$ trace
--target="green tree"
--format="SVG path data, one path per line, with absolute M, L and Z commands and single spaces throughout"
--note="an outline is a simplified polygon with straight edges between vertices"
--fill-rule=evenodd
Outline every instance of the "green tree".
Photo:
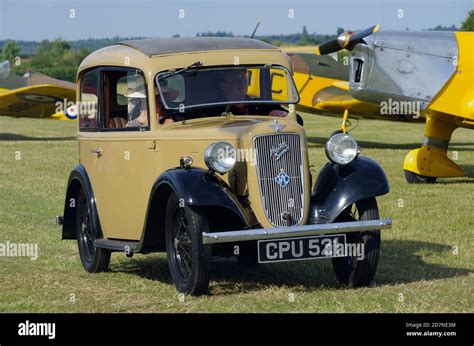
M 474 10 L 472 10 L 468 12 L 468 15 L 465 21 L 462 23 L 461 30 L 466 31 L 474 31 Z
M 301 39 L 300 39 L 302 43 L 304 43 L 308 42 L 309 38 L 309 36 L 306 26 L 303 26 L 302 32 L 301 35 Z
M 21 50 L 19 46 L 16 42 L 12 41 L 8 41 L 4 44 L 1 55 L 2 61 L 5 60 L 9 60 L 11 64 L 15 64 L 15 58 L 19 56 Z
M 57 39 L 54 41 L 44 40 L 40 42 L 38 49 L 35 55 L 32 60 L 32 66 L 36 68 L 51 67 L 57 67 L 64 66 L 65 62 L 64 60 L 65 56 L 70 61 L 70 55 L 66 53 L 70 50 L 70 44 L 62 39 Z
M 62 39 L 57 39 L 54 41 L 47 40 L 41 41 L 36 52 L 31 61 L 31 66 L 35 71 L 44 73 L 52 77 L 64 80 L 74 81 L 77 69 L 80 63 L 89 53 L 88 49 L 82 48 L 79 50 L 71 49 L 70 44 Z
M 300 36 L 299 45 L 306 45 L 315 44 L 315 41 L 313 37 L 311 37 L 315 35 L 310 35 L 307 30 L 306 26 L 303 26 L 302 32 Z
M 12 72 L 16 74 L 18 73 L 22 73 L 23 70 L 21 64 L 22 61 L 17 59 L 20 55 L 21 49 L 17 42 L 11 41 L 7 41 L 3 46 L 3 47 L 0 54 L 0 63 L 4 61 L 4 60 L 8 60 L 10 63 L 11 68 Z

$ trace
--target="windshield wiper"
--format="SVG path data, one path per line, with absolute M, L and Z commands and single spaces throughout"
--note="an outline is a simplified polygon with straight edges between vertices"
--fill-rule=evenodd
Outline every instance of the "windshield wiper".
M 180 74 L 186 71 L 195 68 L 200 67 L 204 64 L 200 61 L 196 61 L 188 66 L 183 68 L 182 69 L 171 72 L 168 74 L 160 78 L 160 80 L 164 80 L 172 76 L 174 76 L 178 74 Z

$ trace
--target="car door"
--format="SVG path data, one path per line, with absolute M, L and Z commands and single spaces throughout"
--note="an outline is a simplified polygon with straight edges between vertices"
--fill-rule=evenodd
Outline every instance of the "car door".
M 98 212 L 104 236 L 109 239 L 140 240 L 151 189 L 159 171 L 159 152 L 155 150 L 155 142 L 149 124 L 150 120 L 147 87 L 143 74 L 139 70 L 124 68 L 102 68 L 100 73 L 101 95 L 99 107 L 99 135 L 84 148 L 90 156 L 90 161 L 94 166 L 90 173 L 95 195 Z
M 100 84 L 100 71 L 97 67 L 82 74 L 79 79 L 80 88 L 77 105 L 79 128 L 78 140 L 79 146 L 79 161 L 85 168 L 95 196 L 97 191 L 101 190 L 103 176 L 99 173 L 102 169 L 101 164 L 100 155 L 97 150 L 101 147 L 100 135 L 98 123 Z

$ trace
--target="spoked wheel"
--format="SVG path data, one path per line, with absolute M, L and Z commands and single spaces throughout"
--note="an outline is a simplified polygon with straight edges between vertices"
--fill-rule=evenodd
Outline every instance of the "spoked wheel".
M 380 231 L 368 231 L 364 232 L 355 232 L 346 234 L 346 240 L 347 244 L 355 244 L 359 246 L 353 248 L 361 250 L 360 253 L 352 253 L 351 256 L 335 258 L 332 259 L 333 267 L 337 278 L 341 284 L 350 287 L 358 287 L 369 286 L 373 280 L 376 272 L 380 254 Z M 379 219 L 378 207 L 375 198 L 369 198 L 357 202 L 348 207 L 338 219 L 339 222 Z
M 413 172 L 406 170 L 405 171 L 405 177 L 407 182 L 411 184 L 433 184 L 437 181 L 437 177 L 430 177 L 422 175 L 417 174 Z
M 193 255 L 192 250 L 192 244 L 188 232 L 188 228 L 184 208 L 178 208 L 174 216 L 172 232 L 171 234 L 172 238 L 172 248 L 173 260 L 177 265 L 180 276 L 186 280 L 190 278 L 192 273 L 192 259 Z
M 79 253 L 82 265 L 87 272 L 93 273 L 106 271 L 109 265 L 111 253 L 107 250 L 95 247 L 94 243 L 97 237 L 97 233 L 93 228 L 91 220 L 91 213 L 87 201 L 86 196 L 82 190 L 79 193 L 77 202 L 76 231 Z
M 202 243 L 202 233 L 208 230 L 207 218 L 203 215 L 186 206 L 181 206 L 178 197 L 173 193 L 168 200 L 166 215 L 166 245 L 168 261 L 171 274 L 174 284 L 179 292 L 194 295 L 200 295 L 207 292 L 209 283 L 211 268 L 211 247 Z

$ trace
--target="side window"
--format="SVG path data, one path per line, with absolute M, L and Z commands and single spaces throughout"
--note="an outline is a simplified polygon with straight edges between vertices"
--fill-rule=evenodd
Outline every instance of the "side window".
M 133 130 L 144 130 L 149 129 L 149 121 L 147 92 L 145 80 L 141 72 L 137 70 L 119 69 L 121 70 L 108 70 L 104 71 L 104 96 L 103 105 L 104 109 L 102 123 L 103 129 L 120 130 L 124 129 Z
M 83 75 L 81 81 L 80 98 L 80 102 L 78 107 L 79 121 L 79 125 L 81 130 L 93 129 L 97 129 L 97 122 L 98 100 L 99 70 L 93 70 Z

